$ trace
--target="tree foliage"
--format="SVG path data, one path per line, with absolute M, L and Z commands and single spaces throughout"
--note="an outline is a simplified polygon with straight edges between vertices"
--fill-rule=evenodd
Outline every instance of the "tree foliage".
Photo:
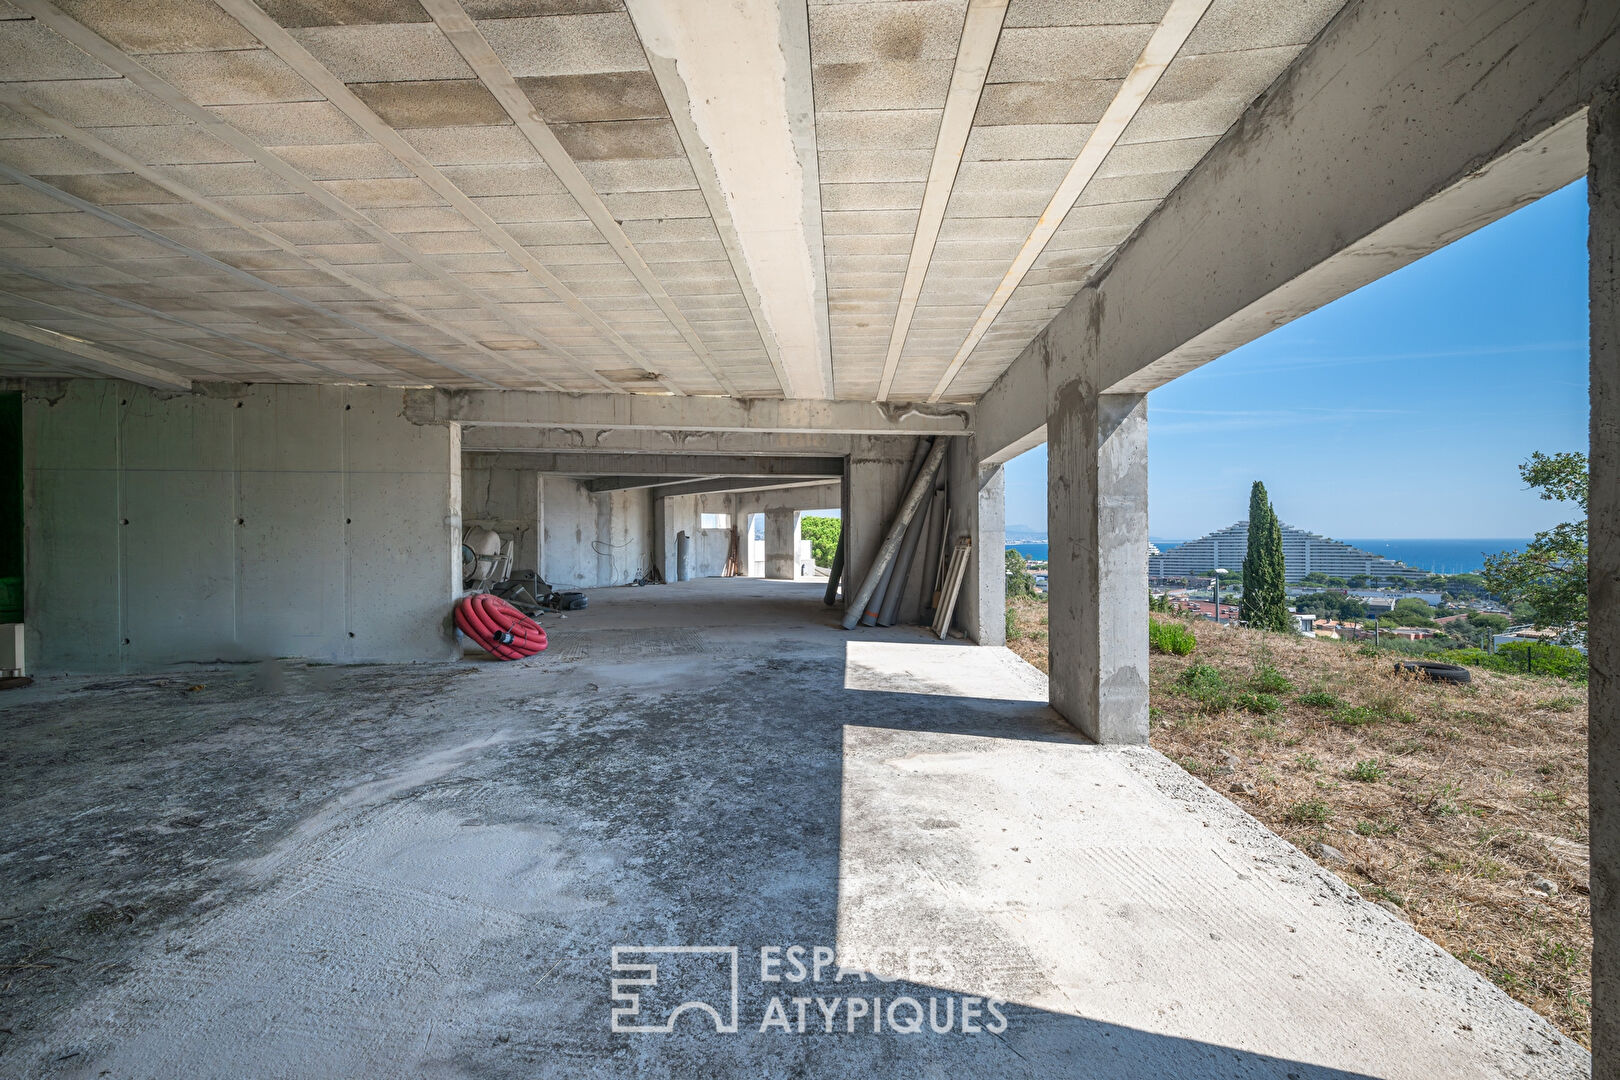
M 1244 586 L 1239 617 L 1252 628 L 1290 633 L 1294 627 L 1286 602 L 1285 565 L 1280 526 L 1262 482 L 1255 481 L 1251 489 L 1247 551 L 1242 568 Z
M 1575 451 L 1548 455 L 1537 451 L 1519 469 L 1526 486 L 1539 490 L 1542 500 L 1575 503 L 1581 511 L 1579 518 L 1538 533 L 1522 552 L 1503 552 L 1487 557 L 1481 576 L 1487 587 L 1517 612 L 1521 604 L 1534 608 L 1533 621 L 1537 627 L 1561 629 L 1573 635 L 1585 632 L 1588 616 L 1588 529 L 1587 520 L 1589 476 L 1587 455 Z
M 1423 600 L 1411 596 L 1395 602 L 1388 620 L 1396 626 L 1432 628 L 1436 626 L 1434 619 L 1434 609 Z
M 811 541 L 813 559 L 817 566 L 830 567 L 836 551 L 842 525 L 841 519 L 816 516 L 803 516 L 800 520 L 800 536 Z
M 1366 607 L 1360 598 L 1337 592 L 1319 592 L 1300 596 L 1295 599 L 1295 606 L 1298 611 L 1313 613 L 1324 619 L 1344 620 L 1358 620 L 1366 616 Z
M 1022 554 L 1013 548 L 1007 548 L 1005 557 L 1006 573 L 1006 594 L 1008 598 L 1023 597 L 1033 598 L 1038 596 L 1033 575 L 1028 568 L 1028 562 Z

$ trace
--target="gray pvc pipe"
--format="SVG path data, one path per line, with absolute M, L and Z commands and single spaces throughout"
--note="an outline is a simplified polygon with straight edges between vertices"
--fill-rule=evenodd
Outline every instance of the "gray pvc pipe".
M 884 571 L 859 620 L 859 625 L 876 626 L 891 582 L 894 567 L 892 563 Z M 903 490 L 908 491 L 915 482 L 924 462 L 926 455 L 932 444 L 928 439 L 918 439 L 908 469 L 904 484 Z
M 948 436 L 938 436 L 935 441 L 920 472 L 903 502 L 895 520 L 891 525 L 872 565 L 846 611 L 842 623 L 844 629 L 853 629 L 866 609 L 879 580 L 897 552 L 906 529 L 921 503 L 925 494 L 930 490 L 947 447 Z
M 829 578 L 824 597 L 824 604 L 828 606 L 835 605 L 837 597 L 839 584 L 843 570 L 845 529 L 840 521 L 840 530 L 834 556 L 829 571 Z
M 902 543 L 893 564 L 894 572 L 877 620 L 877 625 L 883 627 L 892 626 L 896 621 L 914 556 L 926 522 L 932 510 L 935 488 L 930 484 L 922 506 L 912 520 L 903 536 Z

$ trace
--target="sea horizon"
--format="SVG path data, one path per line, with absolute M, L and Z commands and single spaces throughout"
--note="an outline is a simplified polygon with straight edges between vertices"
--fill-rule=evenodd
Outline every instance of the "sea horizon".
M 1453 574 L 1478 572 L 1483 566 L 1484 555 L 1521 550 L 1529 543 L 1529 538 L 1366 538 L 1334 537 L 1339 541 L 1375 555 L 1401 562 L 1408 566 L 1431 573 Z M 1035 561 L 1048 561 L 1049 544 L 1044 540 L 1008 541 L 1006 546 Z M 1162 550 L 1169 550 L 1186 541 L 1152 537 L 1151 541 Z

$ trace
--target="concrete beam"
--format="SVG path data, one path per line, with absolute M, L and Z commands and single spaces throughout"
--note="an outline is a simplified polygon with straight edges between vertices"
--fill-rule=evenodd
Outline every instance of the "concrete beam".
M 1211 5 L 1211 0 L 1172 0 L 1150 39 L 1087 140 L 996 289 L 928 398 L 937 401 L 945 392 L 1033 266 L 1125 132 L 1173 60 Z
M 803 511 L 833 509 L 840 509 L 842 483 L 836 482 L 793 488 L 777 488 L 754 492 L 740 492 L 731 496 L 733 512 L 740 518 L 774 509 L 793 509 Z
M 833 457 L 697 454 L 645 454 L 555 451 L 488 456 L 510 459 L 501 463 L 507 467 L 519 467 L 539 472 L 578 476 L 618 477 L 771 476 L 809 477 L 837 477 L 842 475 L 842 457 Z
M 189 378 L 119 355 L 80 339 L 0 316 L 0 348 L 21 346 L 21 351 L 63 357 L 67 363 L 99 375 L 128 381 L 163 390 L 191 391 L 192 383 Z
M 1570 0 L 1530 0 L 1505 13 L 1431 0 L 1392 5 L 1352 2 L 1207 155 L 1102 271 L 1026 349 L 1000 381 L 1035 385 L 1049 368 L 1051 388 L 1080 373 L 1105 393 L 1145 392 L 1428 253 L 1579 177 L 1585 172 L 1584 128 L 1577 115 L 1598 86 L 1620 75 L 1620 41 L 1613 8 Z M 988 460 L 1045 423 L 1049 399 L 1010 393 L 978 451 Z
M 969 434 L 972 428 L 972 411 L 968 406 L 813 400 L 739 399 L 712 397 L 679 398 L 649 395 L 564 394 L 551 392 L 406 390 L 405 415 L 418 424 L 454 422 L 472 426 L 522 427 L 657 428 L 690 431 L 824 432 L 855 435 Z
M 885 400 L 895 377 L 934 251 L 1005 17 L 1009 0 L 969 0 L 947 97 L 940 123 L 921 207 L 876 399 Z
M 590 450 L 631 453 L 757 454 L 827 456 L 846 456 L 859 444 L 860 436 L 817 432 L 707 432 L 665 429 L 606 429 L 583 426 L 554 427 L 465 427 L 462 442 L 466 451 L 511 453 Z
M 820 478 L 792 480 L 765 478 L 722 478 L 703 479 L 653 488 L 652 493 L 655 498 L 662 498 L 725 492 L 744 492 L 773 490 L 800 487 L 819 487 L 827 482 Z
M 688 481 L 702 479 L 699 475 L 687 474 L 678 476 L 661 475 L 643 476 L 607 476 L 593 477 L 582 481 L 585 490 L 593 494 L 616 491 L 645 489 L 667 485 L 673 481 Z
M 805 4 L 791 0 L 761 0 L 748 4 L 717 4 L 704 0 L 631 0 L 627 7 L 651 65 L 664 85 L 679 79 L 687 112 L 674 118 L 691 159 L 707 158 L 716 178 L 778 353 L 784 394 L 791 398 L 831 397 L 833 387 L 822 256 L 820 193 L 810 81 L 810 44 Z
M 425 10 L 568 191 L 611 248 L 679 334 L 721 389 L 730 396 L 738 392 L 707 346 L 624 231 L 622 224 L 616 219 L 548 125 L 541 118 L 530 99 L 458 0 L 421 0 Z

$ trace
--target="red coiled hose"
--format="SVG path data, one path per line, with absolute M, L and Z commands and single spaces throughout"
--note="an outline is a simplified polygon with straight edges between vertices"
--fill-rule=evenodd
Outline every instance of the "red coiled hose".
M 540 626 L 506 601 L 487 593 L 476 593 L 461 598 L 455 605 L 454 618 L 458 628 L 488 653 L 502 660 L 516 660 L 537 654 L 547 648 L 547 636 Z

